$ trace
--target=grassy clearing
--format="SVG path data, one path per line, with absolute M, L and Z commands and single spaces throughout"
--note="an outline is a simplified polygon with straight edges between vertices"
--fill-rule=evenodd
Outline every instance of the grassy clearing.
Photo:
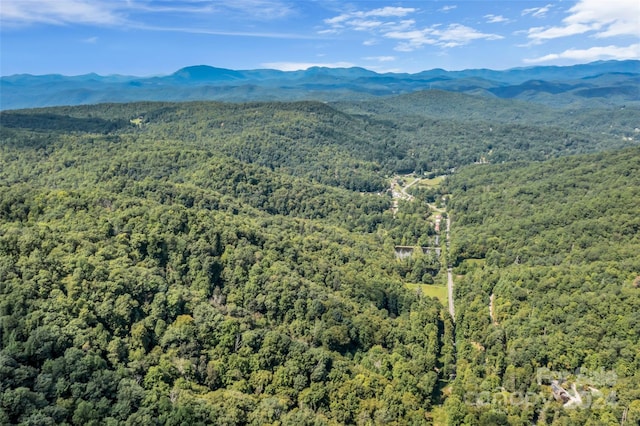
M 445 178 L 444 174 L 443 176 L 439 176 L 429 179 L 421 179 L 421 180 L 418 184 L 418 185 L 428 187 L 437 187 L 441 185 Z
M 420 289 L 423 295 L 431 297 L 435 297 L 439 299 L 441 303 L 446 304 L 447 302 L 447 290 L 446 286 L 439 285 L 421 284 L 406 284 L 406 287 L 412 290 L 416 290 Z
M 466 259 L 462 262 L 465 263 L 466 263 L 470 266 L 484 266 L 486 262 L 486 259 Z

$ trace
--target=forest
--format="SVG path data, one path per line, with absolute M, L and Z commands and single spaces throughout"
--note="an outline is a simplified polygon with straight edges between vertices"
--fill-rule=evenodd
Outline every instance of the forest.
M 640 149 L 635 147 L 618 151 L 565 158 L 532 164 L 484 165 L 463 169 L 446 181 L 451 193 L 450 212 L 454 222 L 450 257 L 456 276 L 456 309 L 457 375 L 453 388 L 462 402 L 466 396 L 479 403 L 470 405 L 458 404 L 458 416 L 467 424 L 475 424 L 484 417 L 512 425 L 518 417 L 523 424 L 574 424 L 615 425 L 626 416 L 629 425 L 640 421 L 640 218 Z M 548 390 L 552 380 L 561 378 L 577 386 L 576 391 L 582 398 L 579 408 L 563 410 L 539 397 L 541 391 Z M 530 396 L 528 403 L 513 404 L 507 402 L 525 401 L 524 396 Z
M 368 191 L 383 190 L 383 178 L 372 175 L 379 166 L 309 132 L 307 127 L 325 108 L 321 105 L 102 105 L 103 117 L 73 117 L 62 112 L 3 114 L 0 226 L 1 255 L 2 424 L 343 424 L 377 420 L 420 423 L 436 400 L 436 389 L 453 337 L 451 325 L 439 302 L 404 288 L 405 276 L 416 268 L 408 262 L 395 262 L 392 237 L 407 218 L 390 214 L 391 197 Z M 295 137 L 326 152 L 315 163 L 303 143 L 292 146 Z M 252 145 L 246 150 L 232 137 L 239 128 Z M 251 126 L 242 126 L 239 121 L 267 114 Z M 145 122 L 142 126 L 129 122 L 142 112 Z M 349 120 L 332 110 L 330 120 Z M 77 108 L 81 114 L 94 114 L 93 109 Z M 335 159 L 346 164 L 336 170 Z M 361 168 L 362 176 L 348 171 Z
M 640 350 L 639 175 L 640 155 L 632 127 L 640 115 L 634 108 L 596 111 L 580 110 L 568 117 L 542 106 L 536 119 L 509 120 L 508 116 L 518 105 L 432 91 L 378 102 L 125 103 L 0 112 L 0 424 L 48 425 L 191 424 L 241 425 L 440 424 L 454 425 L 613 424 L 640 420 Z M 600 392 L 590 405 L 571 410 L 552 398 L 550 388 L 559 373 L 568 383 Z M 436 245 L 435 215 L 452 218 L 451 243 L 440 255 L 420 254 L 397 260 L 393 247 Z M 389 187 L 392 176 L 410 173 L 417 178 L 447 174 L 441 186 L 412 186 L 413 200 L 395 200 Z M 445 284 L 448 264 L 455 275 L 456 321 L 441 302 L 421 289 Z M 496 107 L 501 113 L 464 118 L 468 101 Z M 611 124 L 606 131 L 593 132 L 593 120 L 607 112 Z M 531 403 L 508 403 L 521 395 L 535 395 Z

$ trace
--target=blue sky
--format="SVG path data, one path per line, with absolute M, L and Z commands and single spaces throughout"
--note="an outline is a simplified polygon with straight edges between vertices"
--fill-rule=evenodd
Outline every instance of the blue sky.
M 93 72 L 103 75 L 116 74 L 147 76 L 169 74 L 185 66 L 202 64 L 235 69 L 275 68 L 285 70 L 303 69 L 314 65 L 336 67 L 359 66 L 380 72 L 415 72 L 436 68 L 455 70 L 470 68 L 502 69 L 536 65 L 565 65 L 612 59 L 640 59 L 640 0 L 508 1 L 469 0 L 465 1 L 289 0 L 2 0 L 0 4 L 0 75 L 21 73 L 78 75 Z

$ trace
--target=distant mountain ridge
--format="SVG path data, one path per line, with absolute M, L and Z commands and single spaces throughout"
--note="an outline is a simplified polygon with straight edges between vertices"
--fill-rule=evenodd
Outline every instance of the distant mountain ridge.
M 298 71 L 283 71 L 270 69 L 234 70 L 203 65 L 189 66 L 165 76 L 143 77 L 115 75 L 103 76 L 94 73 L 76 76 L 19 74 L 0 78 L 0 110 L 65 105 L 92 104 L 106 102 L 217 100 L 226 101 L 321 100 L 361 100 L 431 89 L 436 89 L 482 96 L 524 100 L 555 106 L 582 105 L 607 106 L 633 104 L 640 104 L 640 60 L 622 61 L 602 61 L 571 66 L 539 66 L 504 70 L 474 69 L 455 71 L 434 69 L 413 74 L 403 73 L 379 73 L 359 67 L 345 68 L 314 67 Z

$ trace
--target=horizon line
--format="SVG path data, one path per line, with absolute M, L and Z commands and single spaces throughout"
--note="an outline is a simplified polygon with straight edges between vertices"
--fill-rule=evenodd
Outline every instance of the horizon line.
M 343 70 L 352 69 L 362 69 L 379 75 L 390 74 L 402 74 L 413 75 L 431 71 L 440 70 L 447 72 L 461 72 L 475 70 L 484 70 L 502 72 L 535 68 L 565 68 L 577 66 L 609 62 L 640 62 L 640 59 L 611 59 L 577 63 L 570 65 L 533 65 L 498 69 L 482 67 L 478 68 L 448 69 L 439 67 L 421 70 L 416 72 L 378 71 L 362 66 L 355 65 L 349 66 L 330 66 L 333 64 L 303 64 L 308 66 L 297 69 L 281 69 L 273 67 L 238 69 L 221 67 L 207 64 L 202 64 L 188 65 L 166 74 L 152 74 L 144 75 L 122 74 L 115 73 L 107 74 L 100 74 L 99 72 L 93 71 L 82 74 L 67 74 L 57 73 L 35 74 L 27 72 L 10 74 L 4 75 L 0 74 L 0 78 L 4 78 L 20 76 L 42 77 L 53 76 L 72 78 L 75 77 L 83 77 L 93 75 L 100 77 L 149 78 L 159 78 L 168 77 L 188 68 L 202 67 L 206 67 L 214 69 L 239 72 L 260 71 L 275 71 L 286 73 L 304 72 L 314 68 L 325 69 Z

